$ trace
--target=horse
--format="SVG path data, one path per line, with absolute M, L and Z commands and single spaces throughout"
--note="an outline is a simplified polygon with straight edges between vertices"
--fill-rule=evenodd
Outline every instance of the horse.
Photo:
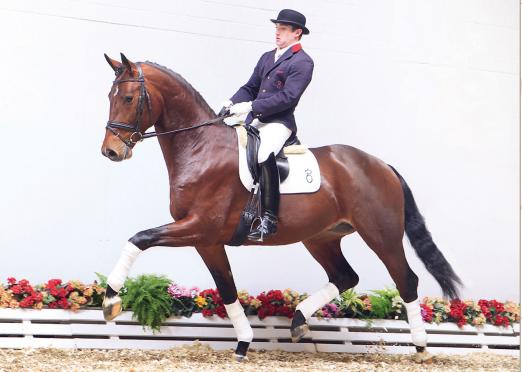
M 138 232 L 129 239 L 109 278 L 103 305 L 104 317 L 110 321 L 121 312 L 121 299 L 118 294 L 131 266 L 139 253 L 153 246 L 195 247 L 210 272 L 221 295 L 239 341 L 234 355 L 239 362 L 245 358 L 254 334 L 237 296 L 237 291 L 225 249 L 239 221 L 241 211 L 251 196 L 238 177 L 238 147 L 236 131 L 215 114 L 199 93 L 178 73 L 153 62 L 132 62 L 121 53 L 121 62 L 104 55 L 116 76 L 109 93 L 110 111 L 101 151 L 104 156 L 115 162 L 130 159 L 135 145 L 145 138 L 157 135 L 168 172 L 170 191 L 170 212 L 175 222 Z M 422 319 L 417 291 L 418 279 L 406 260 L 402 241 L 405 232 L 416 253 L 440 286 L 445 297 L 456 298 L 461 281 L 434 242 L 405 179 L 391 166 L 373 156 L 348 145 L 336 144 L 309 149 L 318 161 L 321 174 L 320 188 L 315 194 L 281 194 L 279 228 L 277 233 L 262 242 L 249 241 L 244 245 L 267 245 L 274 246 L 302 242 L 311 255 L 325 270 L 329 281 L 325 286 L 300 303 L 294 314 L 290 330 L 293 342 L 298 342 L 309 331 L 307 320 L 312 314 L 341 293 L 357 285 L 359 278 L 341 252 L 341 238 L 357 232 L 385 265 L 405 304 L 413 342 L 419 362 L 430 360 L 431 356 L 426 350 L 427 338 Z M 145 132 L 154 125 L 155 133 Z

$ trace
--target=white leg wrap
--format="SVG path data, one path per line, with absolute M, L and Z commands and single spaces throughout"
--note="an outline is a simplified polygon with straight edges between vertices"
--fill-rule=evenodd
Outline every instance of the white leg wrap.
M 410 326 L 413 344 L 416 346 L 426 347 L 427 343 L 427 336 L 421 314 L 420 302 L 419 299 L 409 303 L 404 303 L 407 311 L 408 322 Z
M 117 292 L 121 289 L 127 276 L 130 269 L 141 251 L 140 249 L 130 242 L 127 242 L 123 249 L 120 257 L 108 278 L 107 282 L 109 286 Z
M 253 338 L 253 331 L 246 316 L 243 308 L 238 299 L 233 303 L 228 305 L 224 304 L 227 314 L 231 321 L 237 336 L 238 341 L 251 342 Z
M 314 313 L 335 298 L 339 295 L 339 290 L 335 285 L 331 283 L 327 283 L 322 289 L 316 292 L 302 302 L 297 305 L 296 310 L 300 310 L 306 319 L 310 318 Z

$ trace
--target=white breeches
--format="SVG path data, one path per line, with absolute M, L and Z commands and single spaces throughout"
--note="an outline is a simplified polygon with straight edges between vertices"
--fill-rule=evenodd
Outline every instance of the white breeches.
M 254 119 L 251 125 L 255 127 L 259 130 L 261 140 L 260 147 L 258 151 L 258 163 L 261 163 L 267 160 L 272 151 L 276 156 L 286 141 L 291 135 L 293 132 L 281 123 L 261 123 L 258 119 Z

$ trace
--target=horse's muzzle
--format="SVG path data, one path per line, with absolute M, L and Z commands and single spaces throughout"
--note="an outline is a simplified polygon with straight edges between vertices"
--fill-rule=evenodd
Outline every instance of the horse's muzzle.
M 107 147 L 102 147 L 101 151 L 103 156 L 107 157 L 108 158 L 112 161 L 118 162 L 121 161 L 128 159 L 132 157 L 132 150 L 130 149 L 126 146 L 125 145 L 121 152 L 119 152 L 111 148 Z

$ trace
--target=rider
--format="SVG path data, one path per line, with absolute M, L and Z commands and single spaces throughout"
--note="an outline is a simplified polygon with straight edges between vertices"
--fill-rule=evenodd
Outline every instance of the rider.
M 304 15 L 294 10 L 284 9 L 279 12 L 277 19 L 270 19 L 276 25 L 275 34 L 277 48 L 263 54 L 259 60 L 248 82 L 243 86 L 226 102 L 221 110 L 220 115 L 228 113 L 235 115 L 249 114 L 244 122 L 255 127 L 259 130 L 261 141 L 258 153 L 258 161 L 261 171 L 260 183 L 263 211 L 260 225 L 250 233 L 248 239 L 255 241 L 260 241 L 277 231 L 277 220 L 279 205 L 279 177 L 275 157 L 289 138 L 295 135 L 297 130 L 293 113 L 301 96 L 312 79 L 314 64 L 312 59 L 301 47 L 300 40 L 303 34 L 309 34 L 309 30 L 305 27 L 306 19 Z

